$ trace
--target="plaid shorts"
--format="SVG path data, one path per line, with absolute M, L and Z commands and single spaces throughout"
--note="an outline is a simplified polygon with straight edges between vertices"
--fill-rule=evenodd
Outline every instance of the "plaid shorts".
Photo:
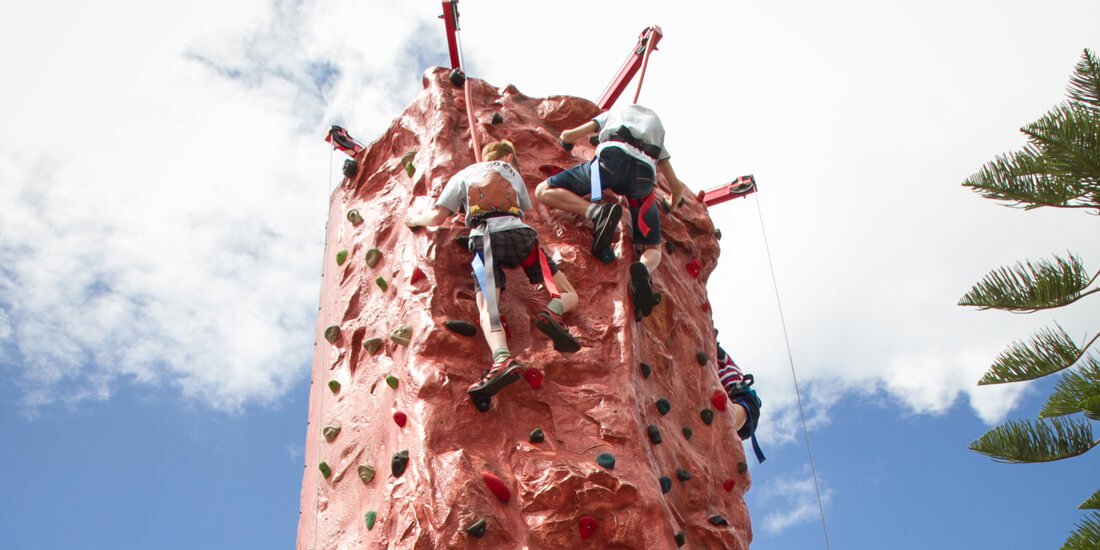
M 496 287 L 502 292 L 505 288 L 505 276 L 503 268 L 522 267 L 530 283 L 535 284 L 543 282 L 543 274 L 538 258 L 539 245 L 536 231 L 529 228 L 519 228 L 491 233 L 491 244 L 494 263 L 493 267 Z M 469 249 L 476 254 L 483 250 L 483 238 L 479 236 L 474 236 L 469 239 Z M 559 270 L 556 264 L 550 256 L 546 255 L 548 265 L 552 274 L 556 274 Z M 476 288 L 480 288 L 475 274 L 474 280 Z

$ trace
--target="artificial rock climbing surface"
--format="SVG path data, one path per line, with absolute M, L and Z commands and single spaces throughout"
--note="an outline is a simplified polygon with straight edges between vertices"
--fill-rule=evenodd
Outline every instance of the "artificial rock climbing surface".
M 500 310 L 507 319 L 512 351 L 526 368 L 524 379 L 499 392 L 486 413 L 476 410 L 466 392 L 490 362 L 490 353 L 480 333 L 467 251 L 455 241 L 467 233 L 457 216 L 438 229 L 411 231 L 402 222 L 410 209 L 431 207 L 450 176 L 474 161 L 463 91 L 448 81 L 448 69 L 427 70 L 422 93 L 380 138 L 354 158 L 358 168 L 331 195 L 310 404 L 297 548 L 304 549 L 370 548 L 597 549 L 747 548 L 753 536 L 743 494 L 752 484 L 730 414 L 712 411 L 711 394 L 720 388 L 712 358 L 716 353 L 705 284 L 718 259 L 718 241 L 707 209 L 691 197 L 661 222 L 665 239 L 672 244 L 653 280 L 663 299 L 650 316 L 637 323 L 628 294 L 628 263 L 633 256 L 628 229 L 615 238 L 616 261 L 606 266 L 590 254 L 590 224 L 573 215 L 536 204 L 525 219 L 578 290 L 580 306 L 563 319 L 584 348 L 572 355 L 559 354 L 534 326 L 534 315 L 546 304 L 546 292 L 528 284 L 521 271 L 510 270 Z M 471 102 L 480 144 L 506 138 L 517 146 L 520 169 L 530 191 L 546 177 L 592 156 L 594 148 L 585 141 L 568 153 L 558 145 L 557 135 L 598 113 L 591 101 L 572 97 L 530 98 L 511 85 L 500 89 L 470 78 Z M 342 263 L 331 259 L 346 250 Z

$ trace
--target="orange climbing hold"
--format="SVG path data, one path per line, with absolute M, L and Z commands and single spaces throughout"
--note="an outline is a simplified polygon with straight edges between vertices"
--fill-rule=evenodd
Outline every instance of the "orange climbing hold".
M 598 526 L 598 524 L 595 519 L 589 516 L 581 516 L 579 519 L 579 533 L 582 540 L 587 540 L 592 537 Z
M 407 416 L 405 413 L 398 411 L 393 414 L 393 420 L 399 427 L 403 428 L 407 423 Z
M 723 412 L 727 410 L 727 395 L 721 390 L 715 390 L 711 396 L 710 400 L 714 408 L 718 410 Z
M 501 479 L 491 472 L 486 471 L 482 473 L 482 478 L 488 489 L 502 502 L 506 503 L 510 501 L 511 493 L 509 489 Z

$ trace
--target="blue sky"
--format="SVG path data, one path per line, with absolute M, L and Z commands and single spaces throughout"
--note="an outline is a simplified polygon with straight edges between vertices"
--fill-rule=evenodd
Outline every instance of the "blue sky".
M 985 162 L 1024 143 L 1017 129 L 1058 103 L 1082 48 L 1100 49 L 1100 5 L 1089 1 L 929 3 L 897 7 L 869 1 L 726 4 L 702 12 L 663 2 L 558 2 L 547 4 L 467 1 L 462 3 L 464 52 L 471 74 L 534 95 L 598 96 L 644 27 L 659 23 L 667 34 L 650 64 L 641 100 L 662 114 L 678 175 L 696 191 L 753 172 L 761 193 L 714 209 L 723 237 L 721 263 L 709 289 L 723 343 L 746 370 L 756 374 L 765 409 L 760 432 L 769 460 L 753 468 L 754 486 L 748 497 L 759 549 L 824 548 L 757 210 L 763 212 L 814 446 L 833 548 L 1057 548 L 1079 516 L 1074 508 L 1095 490 L 1096 453 L 1063 463 L 1020 466 L 997 464 L 964 448 L 994 422 L 1037 412 L 1052 382 L 992 389 L 973 385 L 999 351 L 1057 319 L 1075 337 L 1097 332 L 1095 299 L 1053 314 L 1022 316 L 962 310 L 953 304 L 992 267 L 1074 250 L 1092 270 L 1100 268 L 1095 218 L 1072 212 L 1019 212 L 982 200 L 958 185 Z M 0 430 L 0 528 L 17 548 L 276 548 L 293 546 L 301 481 L 312 338 L 319 288 L 326 196 L 340 165 L 320 140 L 329 124 L 340 123 L 365 143 L 377 137 L 417 93 L 425 64 L 447 64 L 438 2 L 197 2 L 184 4 L 47 2 L 0 7 L 0 62 L 13 85 L 0 89 Z M 579 12 L 606 24 L 584 39 L 571 32 Z

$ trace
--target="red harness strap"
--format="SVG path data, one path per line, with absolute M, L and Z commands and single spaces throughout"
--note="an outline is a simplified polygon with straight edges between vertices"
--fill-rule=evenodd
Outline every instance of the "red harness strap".
M 540 246 L 536 245 L 528 256 L 521 263 L 521 267 L 528 268 L 532 266 L 537 262 L 540 263 L 544 285 L 552 298 L 560 298 L 561 296 L 554 282 L 552 273 L 547 259 Z
M 639 213 L 637 222 L 639 230 L 643 236 L 649 236 L 650 228 L 644 219 L 644 215 L 655 206 L 655 193 L 652 192 L 642 199 L 628 199 L 628 205 L 632 208 L 638 208 Z

